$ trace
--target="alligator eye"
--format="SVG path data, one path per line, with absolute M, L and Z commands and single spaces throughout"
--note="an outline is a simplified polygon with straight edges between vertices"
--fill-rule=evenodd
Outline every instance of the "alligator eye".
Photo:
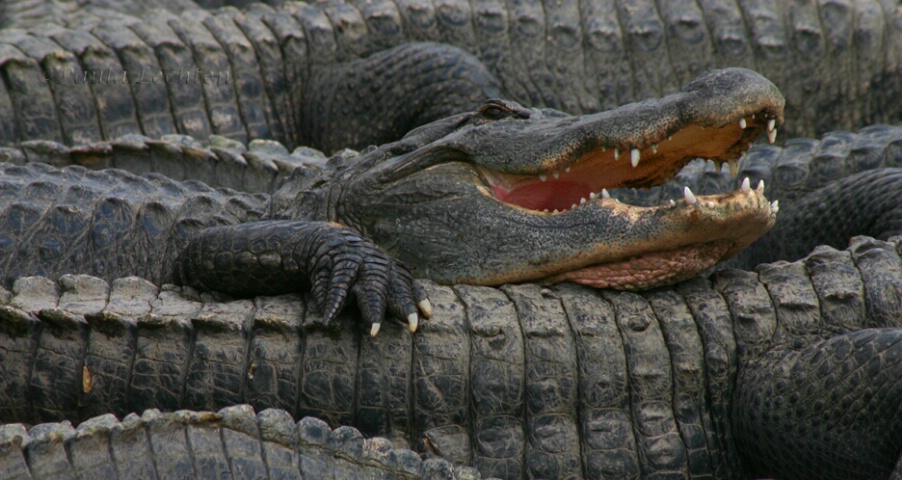
M 499 106 L 493 105 L 487 105 L 480 111 L 483 117 L 489 120 L 499 120 L 510 116 L 512 112 Z
M 495 99 L 489 100 L 479 108 L 477 117 L 473 119 L 477 124 L 481 124 L 487 121 L 495 121 L 512 117 L 526 119 L 530 117 L 530 111 L 513 102 Z

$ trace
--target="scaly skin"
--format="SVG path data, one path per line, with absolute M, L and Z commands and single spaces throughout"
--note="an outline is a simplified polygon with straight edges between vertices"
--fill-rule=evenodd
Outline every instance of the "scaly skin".
M 500 288 L 422 283 L 433 301 L 435 320 L 424 323 L 416 335 L 406 335 L 401 326 L 389 322 L 375 339 L 363 328 L 327 329 L 309 294 L 225 300 L 184 287 L 158 287 L 135 277 L 106 282 L 93 277 L 66 275 L 57 282 L 37 277 L 20 278 L 9 293 L 0 290 L 0 355 L 8 374 L 0 377 L 0 419 L 35 422 L 84 419 L 107 412 L 121 415 L 150 408 L 212 410 L 239 403 L 286 409 L 295 419 L 312 414 L 334 425 L 354 425 L 367 435 L 387 435 L 396 446 L 435 453 L 453 462 L 475 466 L 483 475 L 507 478 L 622 478 L 669 473 L 710 478 L 782 478 L 871 479 L 888 477 L 902 448 L 899 374 L 902 355 L 902 238 L 886 242 L 858 236 L 848 250 L 821 248 L 799 262 L 762 265 L 754 271 L 732 270 L 643 293 L 603 291 L 566 284 L 545 289 L 536 285 L 510 285 Z
M 762 0 L 645 1 L 519 2 L 443 0 L 437 3 L 420 0 L 357 0 L 306 3 L 287 2 L 283 7 L 251 6 L 244 10 L 188 11 L 155 15 L 151 20 L 111 14 L 67 12 L 59 17 L 65 28 L 39 28 L 26 34 L 49 45 L 42 49 L 23 48 L 19 33 L 0 38 L 0 67 L 8 81 L 0 86 L 0 144 L 39 139 L 73 141 L 70 131 L 90 140 L 112 139 L 127 133 L 142 133 L 154 138 L 166 133 L 181 133 L 203 138 L 214 132 L 238 139 L 273 138 L 291 146 L 315 145 L 329 152 L 345 147 L 361 148 L 397 139 L 415 125 L 477 107 L 484 98 L 502 96 L 530 106 L 545 106 L 576 114 L 594 113 L 642 99 L 663 96 L 710 68 L 743 67 L 758 71 L 774 82 L 788 98 L 786 134 L 813 136 L 829 131 L 899 121 L 902 102 L 902 11 L 890 0 L 785 3 Z M 236 72 L 231 87 L 187 85 L 171 91 L 161 85 L 134 90 L 101 82 L 94 86 L 67 85 L 63 90 L 39 82 L 44 73 L 53 77 L 68 66 L 78 71 L 127 71 L 135 77 L 144 69 L 177 74 L 180 68 Z M 456 46 L 430 55 L 427 48 L 414 55 L 394 52 L 396 61 L 369 62 L 362 57 L 424 40 Z M 68 101 L 59 100 L 59 92 L 69 90 Z M 125 10 L 146 8 L 126 2 Z
M 490 101 L 477 111 L 450 117 L 412 131 L 401 141 L 368 150 L 358 157 L 333 159 L 318 172 L 299 170 L 271 197 L 212 190 L 196 183 L 179 184 L 161 177 L 146 179 L 74 169 L 59 171 L 37 165 L 7 167 L 3 219 L 6 223 L 3 274 L 7 284 L 29 271 L 54 277 L 78 270 L 109 278 L 137 273 L 159 284 L 173 281 L 237 295 L 284 293 L 312 288 L 328 321 L 334 318 L 350 296 L 356 298 L 368 324 L 377 332 L 386 310 L 416 327 L 417 307 L 428 317 L 424 296 L 413 287 L 406 267 L 416 276 L 442 282 L 493 285 L 517 281 L 570 279 L 593 285 L 635 290 L 688 278 L 741 250 L 773 225 L 775 210 L 759 191 L 749 186 L 728 194 L 687 199 L 674 204 L 647 208 L 629 207 L 591 194 L 620 185 L 654 185 L 665 181 L 694 156 L 703 156 L 719 162 L 734 162 L 759 132 L 773 132 L 782 121 L 782 98 L 772 84 L 752 71 L 736 69 L 707 73 L 674 95 L 579 118 L 548 110 L 526 109 L 510 102 Z M 117 149 L 99 146 L 96 153 L 116 155 Z
M 362 147 L 398 139 L 415 126 L 477 107 L 484 99 L 501 95 L 495 80 L 475 57 L 451 45 L 406 44 L 366 57 L 324 59 L 308 56 L 304 30 L 293 15 L 299 7 L 283 12 L 253 9 L 246 15 L 233 9 L 184 11 L 180 16 L 161 10 L 149 21 L 120 14 L 103 15 L 79 14 L 65 16 L 73 28 L 50 24 L 32 31 L 13 29 L 0 30 L 0 67 L 6 80 L 0 84 L 0 144 L 44 139 L 77 145 L 139 132 L 154 138 L 175 132 L 205 139 L 211 132 L 243 142 L 256 138 L 277 139 L 289 146 L 310 145 L 329 151 L 352 146 Z M 370 86 L 365 96 L 358 89 L 360 85 Z
M 38 425 L 27 430 L 21 425 L 0 425 L 0 471 L 5 479 L 22 478 L 38 479 L 59 476 L 106 479 L 113 478 L 224 478 L 247 479 L 264 478 L 344 480 L 349 479 L 378 478 L 449 480 L 477 480 L 483 477 L 471 467 L 454 466 L 439 458 L 422 459 L 413 451 L 396 448 L 384 438 L 364 439 L 358 431 L 350 427 L 331 429 L 321 420 L 307 417 L 295 423 L 285 410 L 267 409 L 256 414 L 248 405 L 223 408 L 220 412 L 196 412 L 182 411 L 170 413 L 148 410 L 140 416 L 131 413 L 120 421 L 108 414 L 84 422 L 76 428 L 64 423 Z

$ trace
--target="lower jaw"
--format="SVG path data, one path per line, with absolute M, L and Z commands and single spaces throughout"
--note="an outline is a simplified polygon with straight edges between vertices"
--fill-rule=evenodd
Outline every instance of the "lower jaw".
M 721 240 L 700 244 L 695 244 L 672 250 L 648 253 L 634 258 L 622 261 L 588 266 L 577 270 L 560 273 L 544 279 L 542 283 L 550 284 L 568 281 L 597 288 L 607 288 L 619 290 L 642 290 L 676 283 L 696 276 L 712 267 L 721 260 L 726 252 L 733 246 L 733 242 Z

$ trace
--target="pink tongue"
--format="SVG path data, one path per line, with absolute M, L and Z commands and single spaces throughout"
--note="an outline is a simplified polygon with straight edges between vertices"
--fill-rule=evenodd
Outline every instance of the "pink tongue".
M 506 191 L 499 187 L 493 187 L 496 197 L 503 202 L 517 205 L 532 210 L 569 210 L 573 204 L 579 204 L 581 198 L 588 198 L 589 188 L 582 184 L 569 181 L 550 181 L 527 184 L 510 191 Z

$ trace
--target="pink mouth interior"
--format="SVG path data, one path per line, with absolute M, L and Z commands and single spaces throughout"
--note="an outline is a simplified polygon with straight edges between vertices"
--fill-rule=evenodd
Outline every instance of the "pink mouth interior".
M 613 147 L 601 148 L 585 153 L 573 162 L 547 169 L 543 176 L 484 171 L 487 182 L 491 187 L 496 198 L 502 202 L 535 211 L 566 211 L 583 199 L 589 200 L 592 193 L 600 194 L 603 188 L 634 187 L 648 187 L 661 184 L 673 177 L 684 165 L 694 158 L 703 158 L 722 162 L 739 157 L 740 152 L 763 128 L 753 120 L 748 120 L 745 129 L 739 127 L 738 123 L 731 123 L 718 127 L 705 128 L 691 124 L 676 132 L 661 142 L 642 148 L 640 154 L 641 159 L 636 166 L 632 166 L 630 157 L 634 152 L 623 150 L 617 156 Z
M 500 201 L 510 204 L 514 204 L 532 210 L 562 210 L 570 209 L 573 204 L 579 204 L 582 198 L 587 198 L 592 191 L 592 186 L 585 184 L 562 180 L 549 180 L 544 182 L 528 183 L 509 190 L 499 185 L 492 185 L 494 194 Z

